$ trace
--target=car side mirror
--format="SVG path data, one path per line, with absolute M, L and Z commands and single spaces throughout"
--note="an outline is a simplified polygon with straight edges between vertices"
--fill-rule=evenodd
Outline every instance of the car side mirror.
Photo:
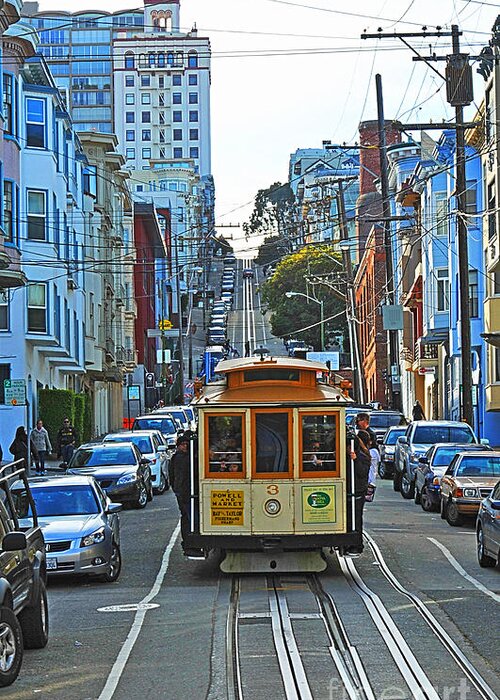
M 107 507 L 105 512 L 107 513 L 105 514 L 111 514 L 116 513 L 123 510 L 123 505 L 120 503 L 109 503 Z
M 23 550 L 27 548 L 27 542 L 26 535 L 21 532 L 12 532 L 5 535 L 2 541 L 2 551 L 14 551 Z
M 398 442 L 401 444 L 408 444 L 408 440 L 406 436 L 402 436 L 398 438 Z
M 428 458 L 426 457 L 420 457 L 418 461 L 422 464 L 428 464 L 429 462 Z

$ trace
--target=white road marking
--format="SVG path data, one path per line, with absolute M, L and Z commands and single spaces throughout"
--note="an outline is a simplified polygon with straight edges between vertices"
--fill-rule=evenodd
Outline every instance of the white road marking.
M 147 612 L 143 607 L 137 611 L 130 631 L 120 651 L 98 700 L 111 700 L 115 692 L 128 660 L 139 635 Z M 164 553 L 161 566 L 154 583 L 150 591 L 140 602 L 141 606 L 150 603 L 156 596 L 159 592 L 167 571 L 169 564 L 170 556 L 179 534 L 180 530 L 180 522 L 178 522 Z
M 500 603 L 500 596 L 489 589 L 475 578 L 466 572 L 460 564 L 453 556 L 449 550 L 445 546 L 435 539 L 431 537 L 426 538 L 437 546 L 442 551 L 444 555 L 459 574 L 473 585 L 479 590 L 490 597 L 496 602 Z

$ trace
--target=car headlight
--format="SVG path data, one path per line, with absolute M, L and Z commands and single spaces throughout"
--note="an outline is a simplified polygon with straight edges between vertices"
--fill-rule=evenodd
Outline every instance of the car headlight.
M 478 496 L 478 494 L 477 489 L 473 488 L 464 488 L 463 493 L 464 497 L 469 498 L 474 498 Z
M 82 538 L 80 544 L 81 547 L 85 547 L 101 543 L 105 538 L 104 526 L 96 531 Z
M 117 481 L 117 485 L 123 485 L 132 483 L 136 481 L 137 479 L 137 475 L 135 474 L 127 474 L 120 477 Z

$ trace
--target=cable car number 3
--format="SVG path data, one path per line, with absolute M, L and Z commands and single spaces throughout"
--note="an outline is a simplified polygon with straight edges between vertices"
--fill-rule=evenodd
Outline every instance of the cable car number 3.
M 276 484 L 272 484 L 268 486 L 267 487 L 267 493 L 270 495 L 277 495 L 279 492 L 279 486 Z

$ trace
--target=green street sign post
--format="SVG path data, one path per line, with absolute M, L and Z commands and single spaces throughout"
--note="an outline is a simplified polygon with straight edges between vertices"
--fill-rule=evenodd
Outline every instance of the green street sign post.
M 20 405 L 26 405 L 26 383 L 24 379 L 20 379 L 16 380 L 12 379 L 4 379 L 4 388 L 5 404 L 9 404 L 13 406 Z

